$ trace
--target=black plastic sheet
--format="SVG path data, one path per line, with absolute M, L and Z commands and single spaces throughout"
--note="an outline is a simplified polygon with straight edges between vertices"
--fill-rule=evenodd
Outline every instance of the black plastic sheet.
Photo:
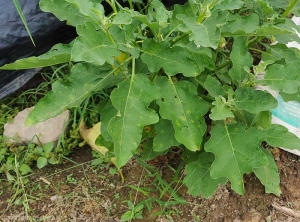
M 26 19 L 30 31 L 36 45 L 34 46 L 18 13 L 12 0 L 0 0 L 0 66 L 9 63 L 11 63 L 19 59 L 31 56 L 36 56 L 46 52 L 54 45 L 58 43 L 67 43 L 76 37 L 76 33 L 74 28 L 66 25 L 65 22 L 60 22 L 53 14 L 42 12 L 39 8 L 39 0 L 19 0 L 20 5 Z M 0 70 L 0 99 L 10 94 L 18 89 L 34 76 L 34 74 L 38 72 L 39 69 L 30 69 L 32 70 L 8 71 L 4 71 Z

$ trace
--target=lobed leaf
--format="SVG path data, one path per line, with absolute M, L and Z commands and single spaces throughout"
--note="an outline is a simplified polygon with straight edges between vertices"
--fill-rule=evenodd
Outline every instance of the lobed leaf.
M 270 94 L 268 92 L 264 91 L 256 90 L 251 87 L 247 87 L 249 88 L 238 88 L 235 92 L 235 104 L 236 108 L 241 110 L 245 110 L 251 113 L 258 113 L 262 111 L 267 111 L 276 108 L 278 104 L 277 100 Z
M 115 44 L 112 44 L 111 40 L 109 39 L 107 35 L 102 29 L 98 30 L 95 27 L 92 23 L 85 23 L 85 24 L 77 26 L 76 30 L 79 36 L 75 39 L 74 45 L 72 49 L 71 56 L 72 60 L 78 62 L 86 62 L 95 64 L 102 65 L 106 62 L 112 64 L 114 63 L 114 57 L 120 56 L 121 52 L 117 48 Z
M 267 131 L 267 136 L 265 139 L 266 142 L 270 145 L 274 147 L 283 147 L 287 149 L 293 149 L 300 150 L 300 138 L 299 138 L 294 134 L 288 131 L 289 130 L 285 127 L 277 124 L 272 124 L 270 128 Z
M 222 98 L 216 97 L 214 102 L 211 104 L 215 106 L 211 109 L 211 114 L 208 116 L 213 120 L 225 120 L 228 118 L 234 118 L 234 114 L 232 112 L 230 108 L 226 103 L 225 99 L 222 97 L 220 97 Z
M 131 76 L 131 79 L 127 79 L 118 85 L 118 88 L 114 89 L 111 95 L 111 100 L 113 105 L 118 111 L 117 115 L 110 120 L 108 127 L 108 131 L 114 143 L 116 159 L 116 166 L 120 168 L 120 167 L 124 166 L 133 155 L 134 150 L 138 147 L 142 136 L 143 126 L 153 124 L 159 121 L 159 118 L 155 111 L 148 108 L 150 102 L 160 97 L 160 89 L 155 85 L 151 84 L 149 79 L 144 75 L 140 74 Z
M 263 85 L 267 85 L 272 89 L 276 91 L 283 92 L 291 94 L 296 93 L 300 90 L 300 76 L 298 72 L 300 68 L 300 62 L 295 62 L 293 63 L 289 63 L 285 65 L 278 64 L 274 64 L 267 67 L 263 80 L 258 81 L 258 83 Z
M 270 154 L 267 150 L 263 150 L 264 153 L 268 159 L 269 163 L 269 165 L 257 168 L 253 168 L 253 172 L 254 172 L 256 176 L 261 182 L 265 187 L 265 192 L 268 193 L 272 193 L 276 195 L 276 196 L 280 196 L 281 192 L 280 187 L 280 181 L 277 164 L 276 163 L 272 154 Z
M 157 100 L 157 104 L 161 107 L 160 108 L 159 112 L 162 118 L 167 119 L 172 121 L 173 126 L 175 130 L 175 136 L 176 140 L 184 145 L 188 149 L 194 151 L 200 150 L 200 146 L 202 141 L 202 138 L 206 130 L 206 124 L 203 116 L 207 113 L 208 109 L 208 105 L 201 98 L 197 96 L 197 91 L 195 85 L 189 82 L 185 81 L 181 81 L 175 84 L 170 78 L 168 80 L 166 77 L 162 77 L 156 80 L 156 84 L 160 87 L 162 92 L 161 99 Z
M 0 70 L 8 70 L 15 69 L 13 70 L 25 69 L 38 68 L 50 66 L 62 63 L 69 62 L 70 62 L 71 56 L 70 57 L 72 44 L 71 45 L 67 44 L 58 44 L 54 46 L 53 46 L 48 52 L 37 57 L 34 56 L 18 60 L 16 62 L 9 64 L 3 65 L 5 66 L 0 67 Z
M 34 125 L 39 122 L 41 122 L 58 115 L 67 109 L 80 105 L 84 99 L 86 99 L 92 92 L 103 89 L 118 78 L 113 75 L 114 71 L 111 68 L 106 66 L 101 68 L 91 65 L 80 63 L 74 66 L 71 70 L 71 73 L 69 77 L 66 81 L 57 81 L 53 83 L 52 87 L 52 91 L 47 94 L 44 98 L 39 101 L 26 120 L 26 125 Z
M 205 145 L 205 151 L 214 153 L 215 157 L 211 167 L 211 177 L 214 178 L 226 177 L 230 180 L 232 189 L 240 195 L 244 194 L 243 174 L 251 172 L 253 168 L 263 167 L 269 165 L 268 159 L 264 153 L 259 147 L 264 138 L 264 131 L 261 131 L 255 128 L 246 129 L 242 124 L 232 124 L 230 125 L 214 125 L 211 131 L 211 137 Z
M 168 42 L 162 42 L 158 43 L 153 40 L 144 40 L 142 50 L 143 54 L 141 56 L 142 61 L 147 64 L 150 72 L 154 73 L 159 71 L 162 67 L 166 73 L 170 76 L 180 73 L 188 77 L 193 77 L 199 75 L 198 67 L 195 61 L 191 59 L 189 54 L 180 47 L 175 46 L 171 48 Z

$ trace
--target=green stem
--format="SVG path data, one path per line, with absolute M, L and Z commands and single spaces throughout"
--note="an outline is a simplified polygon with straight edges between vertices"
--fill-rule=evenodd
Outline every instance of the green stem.
M 254 48 L 249 48 L 249 50 L 256 51 L 257 52 L 271 56 L 273 56 L 273 55 L 264 51 Z
M 186 33 L 182 35 L 175 38 L 172 42 L 170 46 L 171 46 L 171 47 L 179 41 L 190 35 L 191 32 L 187 32 L 189 33 Z
M 298 0 L 293 0 L 295 1 L 291 0 L 290 0 L 288 6 L 285 11 L 281 16 L 283 18 L 287 16 L 295 5 L 297 4 Z
M 105 0 L 111 7 L 112 8 L 114 13 L 118 13 L 118 12 L 114 3 L 114 0 L 112 0 L 112 2 L 109 0 Z
M 222 64 L 214 69 L 214 71 L 217 71 L 233 63 L 232 62 L 230 59 L 229 61 L 227 61 Z
M 130 8 L 130 9 L 134 9 L 133 8 L 132 0 L 128 0 L 128 1 Z

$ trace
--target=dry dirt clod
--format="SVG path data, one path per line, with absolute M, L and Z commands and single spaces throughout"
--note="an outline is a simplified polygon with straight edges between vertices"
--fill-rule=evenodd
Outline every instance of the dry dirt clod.
M 245 213 L 242 217 L 242 222 L 265 222 L 265 220 L 260 213 L 255 210 L 256 209 L 251 209 L 249 212 Z

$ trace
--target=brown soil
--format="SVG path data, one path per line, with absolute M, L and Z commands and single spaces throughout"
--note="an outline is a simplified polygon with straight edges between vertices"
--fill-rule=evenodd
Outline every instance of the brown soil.
M 0 184 L 2 192 L 0 199 L 0 207 L 2 211 L 0 221 L 113 221 L 120 221 L 121 216 L 128 210 L 127 200 L 129 200 L 136 204 L 146 199 L 142 213 L 143 219 L 135 219 L 131 221 L 213 221 L 256 222 L 267 221 L 277 222 L 285 221 L 289 222 L 300 221 L 299 215 L 300 209 L 300 158 L 284 151 L 277 151 L 276 156 L 277 164 L 280 172 L 282 193 L 280 197 L 264 193 L 264 188 L 253 174 L 245 176 L 245 196 L 239 196 L 230 189 L 230 184 L 220 187 L 213 197 L 206 199 L 199 197 L 193 197 L 186 194 L 187 189 L 181 182 L 182 171 L 172 185 L 178 196 L 186 200 L 187 204 L 173 204 L 176 198 L 172 197 L 170 189 L 165 187 L 166 192 L 158 190 L 163 187 L 156 178 L 135 160 L 130 161 L 124 168 L 125 184 L 121 183 L 120 176 L 110 171 L 114 168 L 108 164 L 104 164 L 96 166 L 91 166 L 92 155 L 90 149 L 85 147 L 74 151 L 69 160 L 58 166 L 50 166 L 40 170 L 36 169 L 34 173 L 28 177 L 29 181 L 25 186 L 25 191 L 28 205 L 22 205 L 26 200 L 20 183 L 13 186 L 3 181 Z M 177 160 L 173 162 L 164 162 L 155 169 L 170 184 L 174 174 L 172 168 L 176 170 Z M 276 208 L 276 206 L 289 208 L 290 213 Z M 161 199 L 160 204 L 156 203 L 154 198 Z M 137 192 L 138 187 L 143 191 Z M 11 199 L 15 202 L 10 204 Z

